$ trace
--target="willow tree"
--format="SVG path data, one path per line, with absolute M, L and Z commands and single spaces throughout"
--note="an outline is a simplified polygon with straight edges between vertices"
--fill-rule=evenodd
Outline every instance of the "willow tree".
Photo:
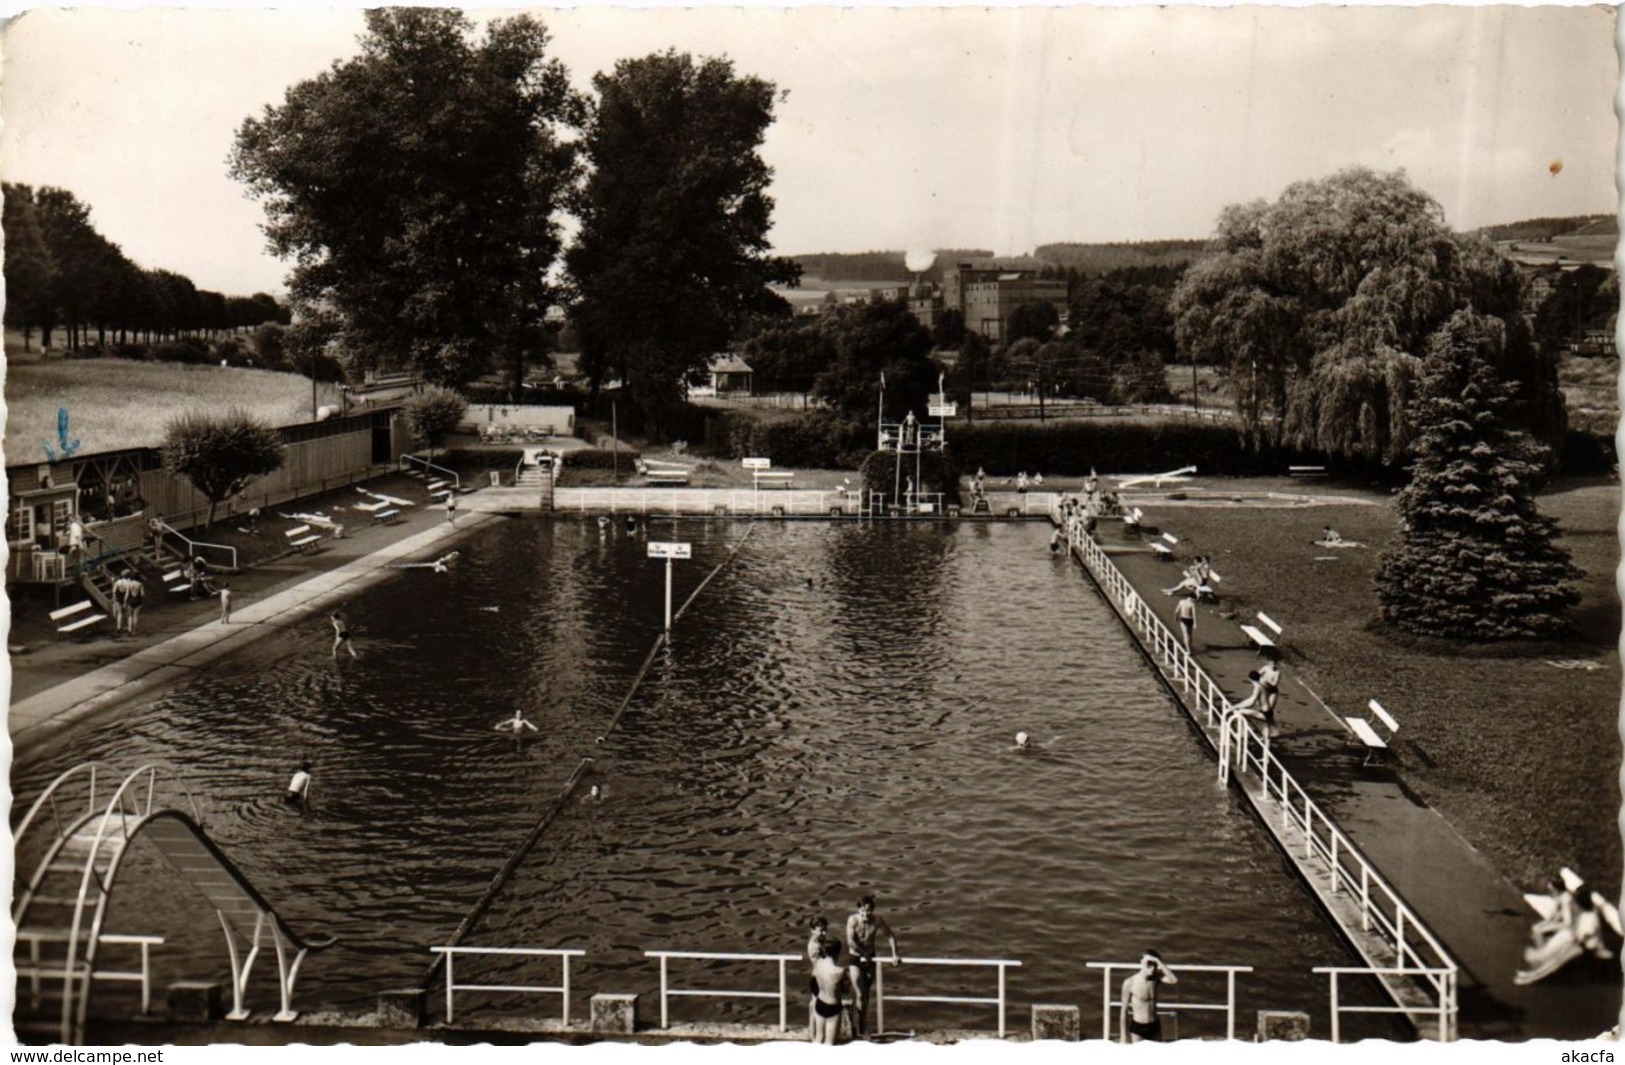
M 1381 557 L 1375 579 L 1384 618 L 1416 633 L 1464 639 L 1501 639 L 1557 636 L 1567 631 L 1566 610 L 1580 598 L 1568 582 L 1579 576 L 1566 551 L 1556 544 L 1557 524 L 1538 513 L 1535 497 L 1550 461 L 1547 449 L 1511 423 L 1512 391 L 1496 367 L 1504 355 L 1506 329 L 1498 319 L 1459 311 L 1431 336 L 1413 414 L 1417 425 L 1411 483 L 1398 495 L 1400 533 Z
M 1514 268 L 1481 239 L 1455 234 L 1446 226 L 1441 207 L 1398 172 L 1386 175 L 1355 167 L 1319 181 L 1295 183 L 1273 204 L 1259 202 L 1225 208 L 1209 256 L 1188 269 L 1171 302 L 1177 341 L 1184 357 L 1224 367 L 1236 395 L 1244 431 L 1258 443 L 1288 444 L 1330 455 L 1392 463 L 1402 460 L 1415 433 L 1414 408 L 1422 357 L 1432 336 L 1459 310 L 1499 319 L 1505 338 L 1492 369 L 1518 389 L 1506 417 L 1549 443 L 1559 439 L 1565 422 L 1554 362 L 1539 353 L 1520 312 L 1521 282 Z

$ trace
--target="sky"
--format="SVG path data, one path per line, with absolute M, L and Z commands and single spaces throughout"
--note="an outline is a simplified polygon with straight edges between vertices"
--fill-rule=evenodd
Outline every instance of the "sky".
M 972 246 L 1018 255 L 1046 242 L 1205 238 L 1226 204 L 1278 196 L 1287 185 L 1358 164 L 1406 173 L 1440 203 L 1453 227 L 1616 210 L 1615 11 L 1599 7 L 1135 7 L 571 9 L 538 11 L 579 87 L 618 60 L 668 48 L 731 58 L 740 72 L 767 78 L 787 93 L 761 151 L 775 172 L 773 246 L 781 254 Z M 356 53 L 363 15 L 356 8 L 31 10 L 5 29 L 0 172 L 7 181 L 66 187 L 91 207 L 94 225 L 140 266 L 169 268 L 226 294 L 281 293 L 287 266 L 264 251 L 261 209 L 226 172 L 235 129 L 299 82 Z

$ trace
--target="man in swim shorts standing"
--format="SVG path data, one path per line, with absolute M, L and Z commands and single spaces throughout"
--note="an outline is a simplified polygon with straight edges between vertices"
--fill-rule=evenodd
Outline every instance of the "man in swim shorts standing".
M 1175 984 L 1177 980 L 1164 964 L 1158 951 L 1149 949 L 1142 957 L 1140 968 L 1122 984 L 1122 1007 L 1128 1019 L 1129 1042 L 1162 1041 L 1161 1023 L 1157 1013 L 1158 986 L 1162 983 Z
M 855 1037 L 866 1036 L 869 998 L 876 976 L 875 946 L 878 933 L 883 932 L 887 935 L 891 948 L 891 963 L 900 964 L 897 937 L 887 922 L 875 915 L 875 898 L 866 895 L 859 900 L 857 911 L 849 917 L 846 927 L 848 947 L 851 953 L 852 982 L 855 990 Z

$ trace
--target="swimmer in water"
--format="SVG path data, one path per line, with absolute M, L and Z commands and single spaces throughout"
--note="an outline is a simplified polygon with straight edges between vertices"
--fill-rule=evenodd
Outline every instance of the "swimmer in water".
M 494 727 L 498 731 L 508 731 L 517 736 L 523 736 L 523 731 L 527 728 L 534 732 L 539 732 L 537 726 L 525 719 L 521 711 L 516 710 L 513 717 L 499 723 Z
M 308 798 L 311 780 L 308 770 L 308 763 L 301 762 L 289 781 L 285 796 L 285 800 L 288 804 L 297 806 L 305 804 Z
M 597 518 L 597 523 L 600 530 L 607 530 L 610 524 L 610 519 L 606 516 L 600 514 Z
M 435 560 L 432 566 L 433 571 L 437 573 L 444 573 L 448 572 L 450 567 L 458 558 L 461 553 L 453 551 Z
M 1018 731 L 1015 736 L 1015 749 L 1024 750 L 1028 748 L 1029 744 L 1029 737 L 1027 733 L 1023 731 Z

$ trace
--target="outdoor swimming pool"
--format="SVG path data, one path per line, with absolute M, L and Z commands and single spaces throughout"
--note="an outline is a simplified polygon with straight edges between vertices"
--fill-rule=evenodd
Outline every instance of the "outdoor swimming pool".
M 155 758 L 181 767 L 206 804 L 207 831 L 299 932 L 340 936 L 340 945 L 307 961 L 298 1004 L 367 1004 L 379 990 L 412 985 L 583 757 L 593 757 L 597 800 L 581 787 L 504 890 L 470 943 L 586 949 L 573 973 L 578 1014 L 593 991 L 656 991 L 659 973 L 644 949 L 798 953 L 812 912 L 827 913 L 838 934 L 858 895 L 873 892 L 910 955 L 1021 959 L 1010 979 L 1011 1023 L 1023 1028 L 1030 1002 L 1081 1003 L 1087 1034 L 1097 1030 L 1100 980 L 1087 961 L 1130 960 L 1154 945 L 1171 961 L 1256 966 L 1240 985 L 1244 1028 L 1257 1008 L 1307 1008 L 1325 1034 L 1325 985 L 1309 968 L 1351 959 L 1259 829 L 1216 782 L 1213 763 L 1077 566 L 1049 554 L 1044 525 L 762 523 L 683 619 L 613 734 L 597 744 L 661 624 L 663 564 L 645 559 L 646 538 L 692 541 L 695 559 L 677 564 L 677 603 L 746 535 L 744 522 L 657 522 L 646 536 L 575 520 L 509 520 L 473 535 L 452 574 L 410 571 L 348 604 L 361 660 L 332 662 L 327 622 L 319 614 L 189 687 L 124 711 L 14 772 L 22 807 L 57 771 L 92 757 L 130 768 Z M 160 981 L 227 974 L 221 931 L 207 907 L 146 858 L 121 879 L 108 929 L 166 934 Z M 889 1027 L 992 1027 L 992 1010 L 889 1009 Z M 302 815 L 279 802 L 289 771 L 302 756 L 313 766 L 312 810 Z M 768 1021 L 776 1009 L 708 1003 L 676 1012 Z M 521 745 L 492 727 L 519 707 L 542 729 Z M 944 986 L 916 970 L 887 979 L 904 994 Z M 251 1003 L 273 1002 L 274 966 L 258 973 Z M 1028 751 L 1012 749 L 1017 729 L 1034 737 Z

